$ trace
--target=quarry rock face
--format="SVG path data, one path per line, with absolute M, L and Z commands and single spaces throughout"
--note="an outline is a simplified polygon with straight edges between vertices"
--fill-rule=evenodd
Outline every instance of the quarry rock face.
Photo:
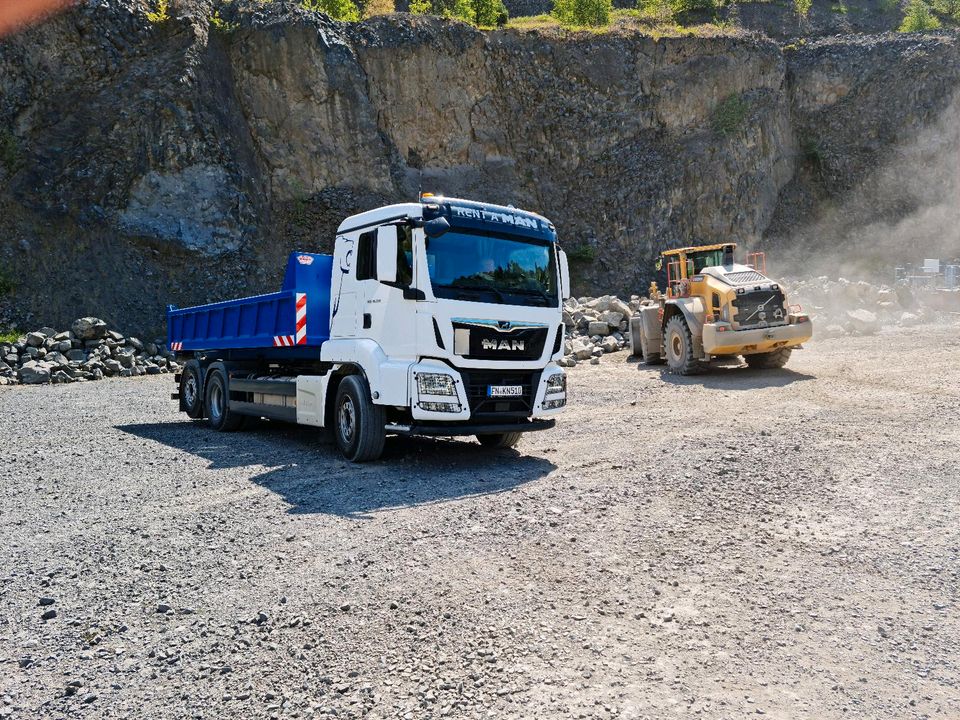
M 82 311 L 136 332 L 160 333 L 166 303 L 185 305 L 270 290 L 279 283 L 289 250 L 327 251 L 344 216 L 387 202 L 410 201 L 419 189 L 510 204 L 541 212 L 555 222 L 564 248 L 577 251 L 573 269 L 576 292 L 613 291 L 628 296 L 647 286 L 657 253 L 666 247 L 724 240 L 751 243 L 765 236 L 784 238 L 869 173 L 900 141 L 937 123 L 960 80 L 955 36 L 832 38 L 787 50 L 758 35 L 658 38 L 622 31 L 605 34 L 504 30 L 483 32 L 454 21 L 400 15 L 343 25 L 289 3 L 233 3 L 225 29 L 212 26 L 204 4 L 173 10 L 165 23 L 150 23 L 138 3 L 84 4 L 0 45 L 0 127 L 7 150 L 0 165 L 0 264 L 14 282 L 0 301 L 0 322 L 64 325 Z

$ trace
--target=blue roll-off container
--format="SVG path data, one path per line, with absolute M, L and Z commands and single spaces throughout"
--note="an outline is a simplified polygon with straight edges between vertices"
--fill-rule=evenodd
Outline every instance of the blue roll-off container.
M 172 305 L 167 309 L 168 346 L 178 352 L 220 350 L 270 350 L 269 356 L 284 357 L 318 357 L 320 344 L 329 339 L 330 298 L 333 258 L 329 255 L 295 252 L 289 256 L 283 285 L 280 292 L 179 309 Z M 296 299 L 300 293 L 306 294 L 306 341 L 300 344 L 277 345 L 278 337 L 283 342 L 296 336 Z

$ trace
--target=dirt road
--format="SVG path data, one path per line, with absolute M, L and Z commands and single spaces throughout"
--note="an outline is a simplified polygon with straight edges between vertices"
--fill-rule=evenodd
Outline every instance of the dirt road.
M 470 718 L 747 718 L 960 718 L 960 627 L 957 573 L 960 568 L 960 334 L 957 327 L 923 327 L 875 337 L 815 342 L 781 372 L 723 368 L 703 377 L 676 379 L 628 361 L 624 352 L 571 371 L 572 406 L 555 430 L 525 437 L 517 451 L 488 452 L 463 441 L 389 441 L 386 459 L 366 466 L 349 466 L 310 430 L 265 424 L 251 433 L 217 434 L 176 414 L 169 376 L 58 386 L 0 388 L 0 718 L 437 717 Z

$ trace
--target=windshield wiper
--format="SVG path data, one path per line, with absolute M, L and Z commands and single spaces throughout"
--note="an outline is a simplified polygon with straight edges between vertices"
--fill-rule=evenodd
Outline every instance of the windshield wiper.
M 512 289 L 508 291 L 514 294 L 529 295 L 527 296 L 535 295 L 541 297 L 548 305 L 553 299 L 540 288 L 520 288 L 518 289 Z
M 494 293 L 500 302 L 506 302 L 503 294 L 500 290 L 493 286 L 477 285 L 450 285 L 449 287 L 454 290 L 463 290 L 475 292 L 480 292 L 484 291 Z

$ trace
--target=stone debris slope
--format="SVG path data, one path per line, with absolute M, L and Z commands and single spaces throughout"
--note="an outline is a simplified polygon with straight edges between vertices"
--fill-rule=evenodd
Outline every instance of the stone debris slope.
M 172 372 L 179 368 L 172 353 L 164 347 L 162 341 L 144 342 L 135 337 L 125 337 L 120 333 L 110 329 L 102 319 L 85 316 L 73 322 L 70 329 L 62 332 L 47 327 L 27 333 L 12 343 L 6 342 L 0 343 L 0 386 L 18 383 L 29 384 L 64 383 L 101 379 L 105 377 L 129 377 Z

